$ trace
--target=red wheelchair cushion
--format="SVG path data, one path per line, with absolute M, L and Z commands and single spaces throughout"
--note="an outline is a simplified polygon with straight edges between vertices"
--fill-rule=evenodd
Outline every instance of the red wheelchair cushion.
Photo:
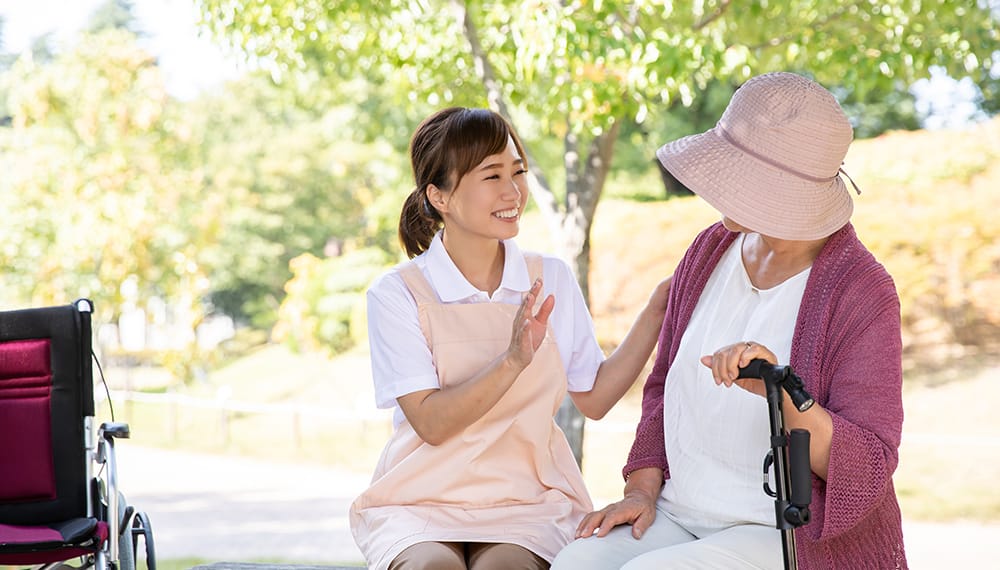
M 0 461 L 0 502 L 20 502 L 52 500 L 56 498 L 56 481 L 52 446 L 51 405 L 51 390 L 52 376 L 49 338 L 0 342 L 0 434 L 6 434 Z
M 44 526 L 16 526 L 0 524 L 0 564 L 9 565 L 32 564 L 42 564 L 61 561 L 90 554 L 96 551 L 108 538 L 108 526 L 106 522 L 91 518 L 79 518 L 54 525 Z

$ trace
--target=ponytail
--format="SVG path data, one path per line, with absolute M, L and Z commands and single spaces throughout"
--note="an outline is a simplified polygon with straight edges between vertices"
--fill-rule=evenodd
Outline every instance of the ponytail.
M 444 193 L 454 190 L 466 174 L 487 157 L 503 151 L 512 138 L 522 158 L 525 154 L 518 138 L 509 125 L 500 115 L 487 109 L 471 109 L 459 107 L 450 107 L 437 112 L 428 117 L 419 125 L 410 142 L 411 161 L 416 187 L 405 200 L 400 217 L 398 232 L 400 242 L 409 257 L 413 258 L 427 250 L 437 231 L 444 223 L 440 213 L 429 204 L 426 188 L 433 184 Z
M 431 207 L 427 201 L 426 194 L 421 188 L 415 188 L 406 199 L 401 211 L 398 229 L 398 236 L 401 244 L 409 258 L 413 258 L 427 250 L 442 221 L 437 211 Z

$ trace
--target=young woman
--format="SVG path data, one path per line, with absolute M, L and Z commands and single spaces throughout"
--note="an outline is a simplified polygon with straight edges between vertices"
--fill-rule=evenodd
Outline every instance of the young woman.
M 416 187 L 402 206 L 399 237 L 410 259 L 375 280 L 368 292 L 368 322 L 377 405 L 394 410 L 395 430 L 378 464 L 371 485 L 351 506 L 351 529 L 371 568 L 547 568 L 557 552 L 572 539 L 577 525 L 592 506 L 580 472 L 563 433 L 553 419 L 567 390 L 583 414 L 599 420 L 634 382 L 653 349 L 665 309 L 667 280 L 659 285 L 619 348 L 607 360 L 599 347 L 584 299 L 568 264 L 555 257 L 522 252 L 514 242 L 528 197 L 526 157 L 518 138 L 503 117 L 484 109 L 448 108 L 428 117 L 418 128 L 409 144 Z

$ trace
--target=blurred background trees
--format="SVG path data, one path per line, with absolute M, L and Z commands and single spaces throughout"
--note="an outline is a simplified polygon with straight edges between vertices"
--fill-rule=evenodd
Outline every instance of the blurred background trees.
M 201 297 L 208 291 L 200 251 L 213 237 L 211 204 L 199 204 L 199 174 L 185 162 L 190 142 L 175 115 L 180 111 L 165 95 L 162 78 L 151 56 L 136 47 L 131 33 L 113 29 L 82 37 L 72 51 L 58 54 L 48 61 L 36 61 L 32 53 L 21 57 L 2 77 L 10 125 L 0 131 L 0 160 L 5 174 L 0 199 L 7 222 L 0 227 L 5 300 L 36 304 L 66 301 L 66 295 L 92 296 L 106 319 L 124 303 L 140 303 L 153 296 L 186 300 L 186 305 L 199 312 Z
M 651 158 L 658 143 L 711 126 L 735 88 L 752 75 L 774 70 L 802 71 L 842 91 L 842 99 L 858 113 L 859 134 L 871 136 L 886 129 L 915 127 L 915 114 L 903 93 L 934 64 L 951 73 L 985 82 L 998 44 L 996 22 L 986 5 L 959 5 L 946 1 L 836 2 L 789 0 L 770 2 L 622 2 L 486 2 L 451 0 L 313 3 L 285 0 L 249 3 L 236 0 L 198 0 L 206 25 L 292 89 L 298 76 L 310 77 L 310 89 L 332 89 L 363 76 L 408 114 L 404 123 L 412 124 L 431 109 L 444 105 L 489 106 L 507 117 L 525 139 L 533 181 L 531 191 L 550 228 L 557 250 L 571 263 L 586 299 L 590 298 L 591 227 L 624 130 L 636 135 L 651 114 L 659 118 L 646 135 L 630 136 L 632 154 Z M 582 419 L 567 398 L 562 426 L 581 433 Z
M 189 101 L 168 96 L 157 60 L 140 47 L 131 1 L 108 0 L 74 42 L 56 46 L 44 35 L 22 54 L 0 53 L 0 204 L 6 221 L 0 225 L 0 297 L 5 308 L 93 297 L 103 322 L 143 321 L 172 332 L 170 342 L 151 337 L 118 339 L 134 352 L 170 365 L 179 380 L 191 382 L 220 352 L 197 338 L 209 321 L 223 316 L 255 339 L 278 338 L 296 347 L 336 353 L 364 340 L 363 291 L 372 276 L 402 258 L 394 236 L 400 202 L 411 186 L 406 149 L 409 135 L 423 116 L 446 105 L 490 106 L 508 116 L 527 143 L 532 171 L 533 214 L 544 219 L 554 248 L 570 262 L 591 301 L 591 245 L 598 204 L 606 194 L 623 201 L 663 201 L 686 190 L 658 171 L 652 153 L 662 142 L 712 127 L 735 89 L 751 75 L 777 69 L 803 72 L 831 88 L 852 118 L 858 139 L 920 127 L 926 118 L 911 87 L 934 70 L 972 83 L 981 118 L 998 111 L 998 25 L 995 5 L 942 0 L 729 2 L 466 2 L 441 0 L 365 2 L 196 0 L 205 31 L 243 54 L 250 69 L 239 78 Z M 975 319 L 983 286 L 955 280 L 956 260 L 973 251 L 977 283 L 998 272 L 996 247 L 976 247 L 994 235 L 970 209 L 920 223 L 938 223 L 950 249 L 886 225 L 883 254 L 912 260 L 913 276 L 900 276 L 908 308 L 942 307 L 938 326 L 956 327 Z M 634 247 L 657 247 L 656 236 L 618 236 Z M 983 162 L 969 179 L 989 168 L 994 146 L 979 145 Z M 961 343 L 975 343 L 982 334 L 951 335 Z M 968 167 L 956 158 L 934 173 Z M 617 331 L 600 340 L 613 346 Z M 891 173 L 893 164 L 870 169 Z
M 445 104 L 488 105 L 506 115 L 526 139 L 535 179 L 532 191 L 563 255 L 572 263 L 586 298 L 588 291 L 590 226 L 613 162 L 615 145 L 625 123 L 643 124 L 649 116 L 684 114 L 709 86 L 734 88 L 754 74 L 775 70 L 802 70 L 826 85 L 841 87 L 849 104 L 882 103 L 888 93 L 904 91 L 935 64 L 950 73 L 985 82 L 998 44 L 995 22 L 986 6 L 957 5 L 947 1 L 837 2 L 790 0 L 763 3 L 720 0 L 713 2 L 463 2 L 459 0 L 313 3 L 283 0 L 248 3 L 237 0 L 198 0 L 207 26 L 290 87 L 298 75 L 317 78 L 309 88 L 330 89 L 364 76 L 408 113 L 406 124 Z M 700 101 L 688 124 L 671 133 L 657 128 L 650 145 L 695 131 L 717 118 L 728 97 L 717 97 L 710 105 Z M 877 112 L 891 121 L 890 113 L 908 113 L 896 103 Z M 879 130 L 866 121 L 864 135 Z M 535 152 L 536 146 L 549 146 L 549 152 Z

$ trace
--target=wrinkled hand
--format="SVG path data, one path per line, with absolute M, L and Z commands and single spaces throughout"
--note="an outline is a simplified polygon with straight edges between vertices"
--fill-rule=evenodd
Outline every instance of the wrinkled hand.
M 702 356 L 700 360 L 702 364 L 712 369 L 713 378 L 717 385 L 724 384 L 727 388 L 736 385 L 755 394 L 766 397 L 766 388 L 763 382 L 758 379 L 752 378 L 737 379 L 739 368 L 748 366 L 752 359 L 762 359 L 772 364 L 777 364 L 777 356 L 764 345 L 751 341 L 746 341 L 722 347 L 711 355 Z
M 512 363 L 522 369 L 528 366 L 531 362 L 535 353 L 544 339 L 546 332 L 548 319 L 554 306 L 555 300 L 553 295 L 549 295 L 542 303 L 537 313 L 531 314 L 536 299 L 542 289 L 542 279 L 537 279 L 522 301 L 513 321 L 511 341 L 508 350 L 508 356 Z
M 598 511 L 592 512 L 585 516 L 577 528 L 576 538 L 584 538 L 593 536 L 596 530 L 596 536 L 601 537 L 605 536 L 616 526 L 623 524 L 632 524 L 632 536 L 638 540 L 655 520 L 656 514 L 655 504 L 657 498 L 648 496 L 643 492 L 628 493 L 623 500 L 613 503 Z

